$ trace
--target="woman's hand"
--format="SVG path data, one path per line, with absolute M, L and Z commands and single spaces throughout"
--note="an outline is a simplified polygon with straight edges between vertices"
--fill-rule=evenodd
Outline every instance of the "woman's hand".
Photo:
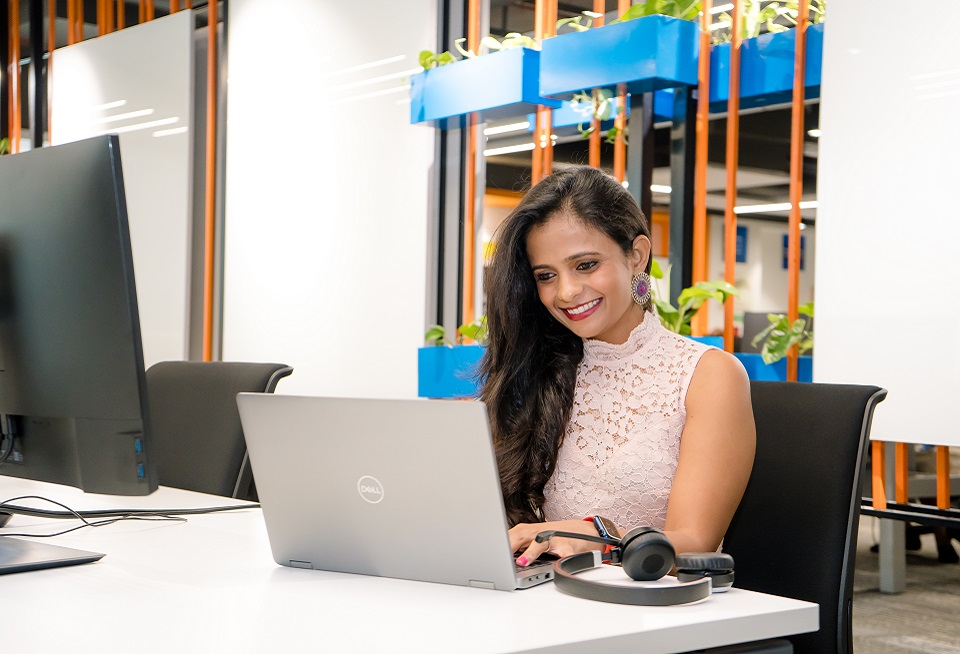
M 509 536 L 511 551 L 516 552 L 523 550 L 515 562 L 523 567 L 534 561 L 545 552 L 561 557 L 603 547 L 602 544 L 575 539 L 556 537 L 542 543 L 536 542 L 535 538 L 538 533 L 550 530 L 573 532 L 597 537 L 597 531 L 592 523 L 581 520 L 566 520 L 560 521 L 537 523 L 520 523 L 509 530 Z

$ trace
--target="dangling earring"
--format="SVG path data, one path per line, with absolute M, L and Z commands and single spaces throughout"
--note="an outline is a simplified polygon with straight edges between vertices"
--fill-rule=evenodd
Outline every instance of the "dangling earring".
M 651 299 L 651 277 L 645 272 L 640 272 L 632 278 L 631 296 L 636 303 L 645 308 Z

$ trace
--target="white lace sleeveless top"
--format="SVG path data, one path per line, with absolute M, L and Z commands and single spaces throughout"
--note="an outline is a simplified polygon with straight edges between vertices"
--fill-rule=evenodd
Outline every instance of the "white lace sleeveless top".
M 549 521 L 602 515 L 624 529 L 647 525 L 664 528 L 667 503 L 678 462 L 680 438 L 685 422 L 685 396 L 697 363 L 709 347 L 664 329 L 655 313 L 647 313 L 642 323 L 635 328 L 625 343 L 616 345 L 594 340 L 584 340 L 584 357 L 579 366 L 571 415 L 559 453 L 555 472 L 545 487 L 544 517 Z

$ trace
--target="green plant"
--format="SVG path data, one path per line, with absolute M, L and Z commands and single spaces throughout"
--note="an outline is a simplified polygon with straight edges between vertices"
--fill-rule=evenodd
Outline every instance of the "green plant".
M 730 296 L 739 297 L 739 292 L 734 286 L 723 280 L 697 282 L 697 283 L 682 290 L 677 298 L 679 306 L 675 307 L 667 301 L 660 298 L 654 288 L 652 295 L 652 301 L 656 307 L 661 323 L 669 330 L 679 334 L 687 336 L 691 334 L 691 319 L 708 299 L 715 299 L 723 304 Z M 651 278 L 662 279 L 664 274 L 658 263 L 654 260 L 651 267 Z
M 813 348 L 813 333 L 809 329 L 809 320 L 814 314 L 813 301 L 797 307 L 801 316 L 791 326 L 786 315 L 782 314 L 767 314 L 771 324 L 752 340 L 752 345 L 756 347 L 762 342 L 761 357 L 766 364 L 774 363 L 786 356 L 791 347 L 798 345 L 798 354 L 803 354 Z
M 626 12 L 617 19 L 611 22 L 611 24 L 657 14 L 688 20 L 696 20 L 702 10 L 702 0 L 647 0 L 645 2 L 632 5 Z
M 10 153 L 10 142 L 9 138 L 5 137 L 0 140 L 0 155 L 5 155 Z
M 478 344 L 486 344 L 487 340 L 487 324 L 485 316 L 481 316 L 472 322 L 460 325 L 457 330 L 456 340 L 456 344 L 462 344 L 465 339 L 473 340 Z M 427 331 L 425 335 L 425 341 L 436 346 L 446 346 L 451 347 L 454 343 L 448 338 L 446 328 L 441 325 L 432 325 Z
M 611 119 L 616 105 L 616 99 L 610 89 L 595 89 L 590 92 L 584 91 L 577 92 L 571 100 L 571 107 L 576 111 L 584 116 L 584 121 L 577 125 L 577 129 L 585 139 L 594 131 L 593 120 L 606 121 Z M 614 143 L 620 131 L 615 125 L 607 130 L 606 143 Z
M 480 54 L 486 48 L 487 52 L 496 51 L 518 47 L 537 48 L 537 43 L 533 38 L 516 32 L 506 34 L 501 41 L 492 36 L 487 36 L 481 39 L 479 46 Z M 419 54 L 419 64 L 426 70 L 436 67 L 454 63 L 458 60 L 449 50 L 438 54 L 428 50 L 422 50 Z M 463 47 L 467 38 L 459 38 L 454 41 L 455 48 L 463 58 L 475 58 L 478 54 Z
M 770 32 L 774 33 L 781 32 L 796 26 L 799 20 L 799 0 L 787 0 L 783 2 L 764 0 L 745 0 L 741 25 L 741 32 L 742 38 L 752 38 L 759 35 L 763 26 Z M 826 0 L 811 0 L 809 7 L 810 14 L 808 19 L 813 23 L 822 23 L 825 17 L 826 7 Z M 730 28 L 715 29 L 713 43 L 729 42 L 731 38 Z M 719 22 L 725 22 L 732 25 L 732 16 L 724 11 L 718 15 Z

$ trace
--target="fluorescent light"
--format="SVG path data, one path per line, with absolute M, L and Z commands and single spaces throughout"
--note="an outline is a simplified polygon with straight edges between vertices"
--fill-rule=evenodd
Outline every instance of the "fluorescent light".
M 818 127 L 814 129 L 808 130 L 808 135 L 815 138 L 819 138 L 821 135 L 821 131 Z
M 580 13 L 590 18 L 595 19 L 602 18 L 604 14 L 597 12 L 585 10 Z
M 171 117 L 173 118 L 168 118 L 151 121 L 115 128 L 105 129 L 102 134 L 116 133 L 116 134 L 142 130 L 154 127 L 173 124 L 179 122 L 179 117 Z
M 807 228 L 806 224 L 802 223 L 800 225 L 800 230 L 802 231 L 806 229 Z
M 712 23 L 709 27 L 710 31 L 715 31 L 719 29 L 730 27 L 731 25 L 730 21 L 720 21 L 722 22 Z
M 422 68 L 417 67 L 394 73 L 366 79 L 337 86 L 328 88 L 327 91 L 332 92 L 346 90 L 374 84 L 386 81 L 403 78 L 422 71 Z
M 150 115 L 154 113 L 154 109 L 146 109 L 111 115 L 97 119 L 97 122 L 104 123 L 113 122 L 146 116 Z
M 332 105 L 337 105 L 359 100 L 367 99 L 402 92 L 409 91 L 409 86 L 407 85 L 400 86 L 348 97 L 329 103 Z
M 533 143 L 524 143 L 517 145 L 488 149 L 483 151 L 483 156 L 494 156 L 513 153 L 533 150 L 535 146 Z
M 358 71 L 380 66 L 400 61 L 406 59 L 406 55 L 399 55 L 390 57 L 354 66 L 341 69 L 328 75 L 328 77 L 345 74 Z
M 188 126 L 182 126 L 174 128 L 161 130 L 153 132 L 153 137 L 161 137 L 174 135 L 184 133 L 188 131 Z
M 524 122 L 515 123 L 499 126 L 487 128 L 483 132 L 485 136 L 489 136 L 519 131 L 524 131 L 530 128 L 530 121 L 522 121 Z
M 127 104 L 127 100 L 118 100 L 93 107 L 93 111 L 103 111 L 123 106 Z
M 716 14 L 727 11 L 731 11 L 735 8 L 733 3 L 728 3 L 712 7 L 710 11 L 711 14 Z
M 657 193 L 663 193 L 668 194 L 672 192 L 672 187 L 665 185 L 651 184 L 650 188 L 652 192 Z M 629 182 L 626 180 L 621 183 L 624 188 L 629 188 Z
M 790 211 L 791 207 L 791 202 L 779 203 L 751 205 L 745 205 L 734 208 L 734 214 L 766 213 L 775 212 Z M 801 201 L 799 204 L 800 209 L 813 209 L 818 208 L 818 201 L 813 200 L 811 201 Z

